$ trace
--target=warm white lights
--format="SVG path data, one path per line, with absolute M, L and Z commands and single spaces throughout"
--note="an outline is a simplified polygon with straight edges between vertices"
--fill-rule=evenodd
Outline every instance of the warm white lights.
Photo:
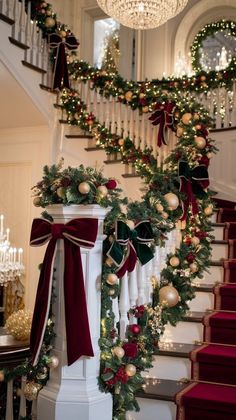
M 125 26 L 136 29 L 151 29 L 161 25 L 182 11 L 189 0 L 97 0 L 98 4 L 104 12 Z
M 9 281 L 13 281 L 17 279 L 22 274 L 24 270 L 23 261 L 23 249 L 21 248 L 17 249 L 10 246 L 9 238 L 10 230 L 8 227 L 4 233 L 4 215 L 0 215 L 0 285 L 6 285 Z

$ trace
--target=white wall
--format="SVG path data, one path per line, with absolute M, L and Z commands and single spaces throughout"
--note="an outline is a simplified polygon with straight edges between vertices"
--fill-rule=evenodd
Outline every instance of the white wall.
M 32 309 L 39 275 L 38 265 L 42 260 L 43 252 L 43 248 L 30 248 L 29 244 L 31 224 L 34 217 L 38 217 L 43 210 L 32 206 L 31 187 L 42 178 L 42 167 L 49 162 L 49 131 L 47 126 L 39 126 L 37 127 L 29 127 L 0 130 L 0 213 L 5 215 L 4 225 L 10 228 L 10 239 L 11 245 L 18 247 L 22 247 L 24 251 L 23 257 L 23 261 L 26 268 L 26 274 L 23 280 L 25 286 L 26 292 L 25 298 L 26 306 Z

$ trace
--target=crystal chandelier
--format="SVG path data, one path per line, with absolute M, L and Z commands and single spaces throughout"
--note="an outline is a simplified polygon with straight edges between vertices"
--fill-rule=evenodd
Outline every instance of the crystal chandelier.
M 10 229 L 8 228 L 4 231 L 3 220 L 4 222 L 4 216 L 0 214 L 0 285 L 6 285 L 10 281 L 14 281 L 22 275 L 24 271 L 24 267 L 22 262 L 23 256 L 23 249 L 21 248 L 17 249 L 10 246 L 9 237 Z
M 101 9 L 109 16 L 113 18 L 125 26 L 136 29 L 151 29 L 161 25 L 181 12 L 189 0 L 96 0 Z

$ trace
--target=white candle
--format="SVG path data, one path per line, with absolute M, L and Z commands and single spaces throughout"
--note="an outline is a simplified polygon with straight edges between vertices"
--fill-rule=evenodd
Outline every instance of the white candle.
M 18 263 L 21 264 L 22 262 L 23 250 L 24 249 L 20 248 L 18 250 Z
M 3 235 L 3 223 L 4 217 L 2 214 L 0 217 L 0 233 L 2 237 Z
M 13 253 L 13 262 L 15 265 L 16 261 L 16 252 L 17 252 L 16 248 L 14 248 Z

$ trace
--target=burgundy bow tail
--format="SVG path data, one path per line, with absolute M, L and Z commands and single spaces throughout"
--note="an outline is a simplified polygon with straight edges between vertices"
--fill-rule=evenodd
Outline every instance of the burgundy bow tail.
M 80 250 L 80 246 L 90 248 L 94 246 L 96 240 L 98 223 L 96 219 L 85 219 L 74 219 L 66 224 L 54 224 L 42 219 L 35 219 L 33 222 L 31 236 L 31 245 L 41 245 L 49 240 L 41 269 L 36 298 L 32 324 L 30 342 L 33 364 L 37 363 L 47 324 L 51 299 L 53 273 L 58 239 L 64 239 L 64 287 L 65 317 L 68 365 L 70 365 L 82 356 L 94 356 L 90 334 L 82 265 Z

